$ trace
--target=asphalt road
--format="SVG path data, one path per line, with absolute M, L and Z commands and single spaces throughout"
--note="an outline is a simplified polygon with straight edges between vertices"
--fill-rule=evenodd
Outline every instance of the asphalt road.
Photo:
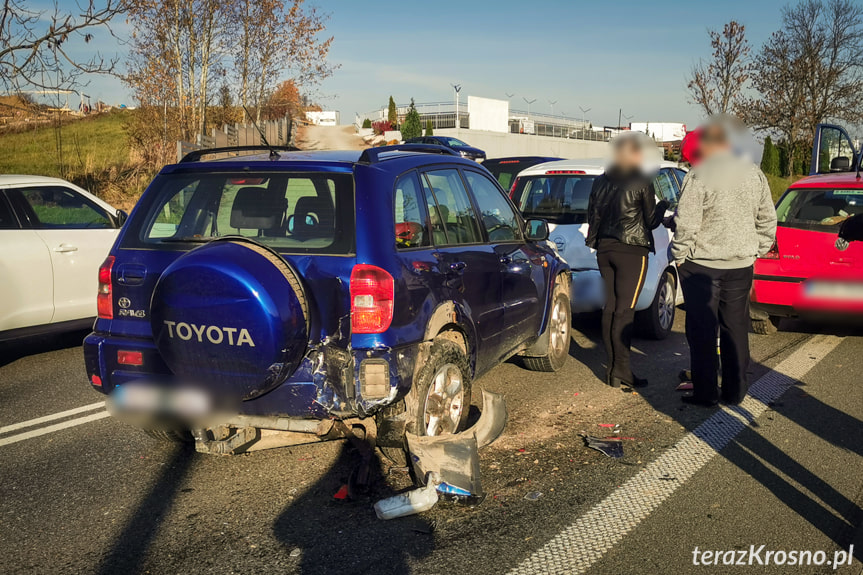
M 735 414 L 680 405 L 675 374 L 687 364 L 680 312 L 675 335 L 663 342 L 636 341 L 635 367 L 652 382 L 644 393 L 634 394 L 608 388 L 595 375 L 603 371 L 597 327 L 591 318 L 577 320 L 568 367 L 556 375 L 527 372 L 515 361 L 500 366 L 474 385 L 505 394 L 511 415 L 505 435 L 481 453 L 486 501 L 473 509 L 442 502 L 426 514 L 384 522 L 374 517 L 372 502 L 410 484 L 403 471 L 382 466 L 370 496 L 353 502 L 332 498 L 347 479 L 357 455 L 343 442 L 318 443 L 224 457 L 202 455 L 158 442 L 104 414 L 101 397 L 86 385 L 79 334 L 34 340 L 0 349 L 0 573 L 494 573 L 546 571 L 565 573 L 694 573 L 709 572 L 828 573 L 834 567 L 733 567 L 693 565 L 693 550 L 748 550 L 751 544 L 769 550 L 823 550 L 829 560 L 856 540 L 855 558 L 835 572 L 860 574 L 863 551 L 863 396 L 859 388 L 863 343 L 862 330 L 788 322 L 773 336 L 751 336 L 755 387 L 783 392 L 766 405 L 754 399 Z M 585 446 L 578 432 L 607 436 L 619 424 L 625 452 L 623 459 L 611 459 Z M 717 419 L 727 432 L 718 451 L 699 440 Z M 659 468 L 662 474 L 639 484 Z

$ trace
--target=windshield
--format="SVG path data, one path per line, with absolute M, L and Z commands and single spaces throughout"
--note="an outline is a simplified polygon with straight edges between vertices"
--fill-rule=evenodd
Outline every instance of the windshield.
M 350 174 L 279 172 L 250 172 L 196 173 L 161 175 L 152 183 L 156 190 L 145 218 L 137 236 L 143 244 L 198 243 L 226 236 L 245 236 L 280 251 L 303 253 L 346 254 L 353 250 L 353 182 Z
M 863 213 L 863 189 L 789 189 L 781 199 L 777 208 L 777 218 L 779 226 L 826 231 L 836 231 L 844 220 L 853 215 Z
M 564 224 L 583 223 L 587 221 L 587 207 L 595 175 L 577 174 L 579 175 L 560 175 L 530 176 L 519 178 L 513 193 L 513 199 L 526 218 L 538 218 L 545 219 L 551 223 Z
M 444 140 L 448 146 L 457 146 L 470 147 L 466 143 L 462 141 L 455 138 L 444 138 Z

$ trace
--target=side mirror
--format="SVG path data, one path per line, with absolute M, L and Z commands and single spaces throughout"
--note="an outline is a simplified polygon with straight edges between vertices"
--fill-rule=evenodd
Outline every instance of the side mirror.
M 122 210 L 118 209 L 115 215 L 118 227 L 122 227 L 128 218 L 128 213 Z
M 543 219 L 528 219 L 525 225 L 526 238 L 530 241 L 534 241 L 538 242 L 547 240 L 549 236 L 549 230 L 547 221 Z

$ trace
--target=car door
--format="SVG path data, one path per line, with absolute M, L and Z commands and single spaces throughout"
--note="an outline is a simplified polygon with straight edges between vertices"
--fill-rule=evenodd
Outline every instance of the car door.
M 115 221 L 103 208 L 73 188 L 58 184 L 19 186 L 8 193 L 17 198 L 17 203 L 25 213 L 31 227 L 48 247 L 53 271 L 53 296 L 54 306 L 53 323 L 95 317 L 99 267 L 107 255 L 118 233 Z
M 41 325 L 50 323 L 54 313 L 53 292 L 54 288 L 52 265 L 48 247 L 35 230 L 24 228 L 5 191 L 0 188 L 0 246 L 4 246 L 0 253 L 0 323 L 0 332 L 13 329 Z
M 429 213 L 438 272 L 442 276 L 446 297 L 461 305 L 474 323 L 477 340 L 477 371 L 481 372 L 493 365 L 500 355 L 501 334 L 504 324 L 504 306 L 501 295 L 500 258 L 491 245 L 485 242 L 476 214 L 459 170 L 455 168 L 427 170 L 420 175 Z
M 810 175 L 831 173 L 855 171 L 860 159 L 859 153 L 855 147 L 853 141 L 846 130 L 840 126 L 829 124 L 819 124 L 816 129 L 813 145 L 810 166 Z
M 501 275 L 501 295 L 504 307 L 504 325 L 501 350 L 506 355 L 539 332 L 544 302 L 544 287 L 547 283 L 544 255 L 531 244 L 526 243 L 523 236 L 521 220 L 503 191 L 493 180 L 481 172 L 466 168 L 463 173 L 471 191 L 485 235 L 498 257 Z

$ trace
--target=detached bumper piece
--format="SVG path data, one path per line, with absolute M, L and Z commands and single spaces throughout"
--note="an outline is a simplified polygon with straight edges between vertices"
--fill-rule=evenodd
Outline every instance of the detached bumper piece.
M 507 414 L 505 402 L 502 395 L 483 390 L 483 408 L 480 418 L 475 425 L 463 432 L 457 434 L 429 437 L 406 434 L 412 467 L 417 478 L 435 477 L 438 482 L 437 492 L 455 501 L 471 504 L 480 503 L 485 496 L 481 484 L 479 458 L 478 450 L 490 444 L 500 436 L 506 426 Z

